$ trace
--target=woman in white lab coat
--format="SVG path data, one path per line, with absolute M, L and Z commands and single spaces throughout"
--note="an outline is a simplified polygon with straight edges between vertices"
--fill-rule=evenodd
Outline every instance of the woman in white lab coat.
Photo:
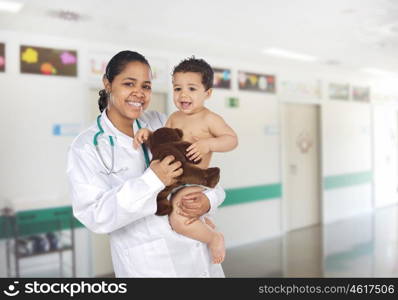
M 157 206 L 155 197 L 164 187 L 170 185 L 182 173 L 181 162 L 173 162 L 173 157 L 167 157 L 160 161 L 152 161 L 148 167 L 150 156 L 143 147 L 135 151 L 132 145 L 135 132 L 141 127 L 146 127 L 153 131 L 164 125 L 166 117 L 158 112 L 145 112 L 150 100 L 151 92 L 151 70 L 148 62 L 141 54 L 130 51 L 121 51 L 109 61 L 103 80 L 105 89 L 100 92 L 99 106 L 102 113 L 95 124 L 83 132 L 73 141 L 68 154 L 67 174 L 71 185 L 74 216 L 92 232 L 109 234 L 114 271 L 117 277 L 225 277 L 220 264 L 212 264 L 207 247 L 205 244 L 178 234 L 171 229 L 167 216 L 155 216 Z M 182 202 L 181 213 L 186 216 L 197 217 L 206 213 L 213 213 L 217 207 L 225 199 L 225 194 L 221 186 L 204 192 L 196 186 L 180 190 L 174 197 L 181 197 Z

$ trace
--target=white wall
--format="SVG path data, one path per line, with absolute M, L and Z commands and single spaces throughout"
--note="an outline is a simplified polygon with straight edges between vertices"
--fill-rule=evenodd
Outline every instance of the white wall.
M 324 157 L 324 175 L 327 176 L 358 172 L 371 169 L 371 140 L 370 105 L 353 103 L 345 103 L 344 101 L 330 100 L 323 104 L 322 111 L 322 117 Z
M 268 239 L 279 235 L 281 231 L 280 218 L 281 209 L 280 199 L 271 199 L 273 200 L 260 201 L 228 206 L 219 209 L 214 218 L 219 230 L 224 234 L 226 245 L 229 248 L 264 239 Z
M 323 164 L 323 175 L 324 179 L 333 176 L 349 176 L 354 173 L 367 172 L 372 171 L 371 143 L 371 118 L 370 105 L 361 103 L 348 103 L 345 101 L 335 100 L 331 100 L 324 103 L 322 109 Z M 323 222 L 326 223 L 366 212 L 372 210 L 372 184 L 369 182 L 362 184 L 334 188 L 324 190 L 323 209 Z
M 374 149 L 374 185 L 375 189 L 374 194 L 375 207 L 382 207 L 398 202 L 398 162 L 397 158 L 398 154 L 398 112 L 390 105 L 374 105 L 373 110 L 373 118 L 374 124 L 373 131 L 374 141 L 373 145 Z
M 208 107 L 221 114 L 226 121 L 235 129 L 239 138 L 239 147 L 234 151 L 227 153 L 216 153 L 212 161 L 212 165 L 221 166 L 221 183 L 224 188 L 241 188 L 281 183 L 279 164 L 280 160 L 278 106 L 278 102 L 274 94 L 268 94 L 244 92 L 228 92 L 215 90 L 213 97 L 209 100 Z M 264 199 L 266 200 L 240 204 L 221 208 L 215 218 L 220 228 L 226 236 L 227 246 L 238 245 L 274 236 L 280 233 L 280 199 Z M 237 96 L 239 100 L 239 108 L 226 108 L 226 98 L 230 95 Z M 266 128 L 273 128 L 272 132 Z M 236 222 L 231 222 L 234 218 Z

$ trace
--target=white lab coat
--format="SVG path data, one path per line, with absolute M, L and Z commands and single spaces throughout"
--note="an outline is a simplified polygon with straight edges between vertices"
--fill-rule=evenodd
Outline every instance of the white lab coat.
M 96 123 L 76 137 L 70 147 L 68 155 L 67 173 L 71 187 L 73 202 L 73 212 L 75 217 L 90 230 L 96 233 L 104 233 L 109 234 L 114 271 L 117 277 L 225 277 L 221 265 L 211 263 L 210 256 L 207 245 L 176 233 L 170 227 L 167 216 L 161 217 L 154 215 L 157 207 L 156 196 L 165 186 L 150 168 L 146 169 L 144 156 L 142 148 L 135 150 L 132 145 L 133 139 L 119 131 L 110 121 L 104 111 L 101 118 L 101 125 L 105 132 L 98 140 L 101 152 L 106 162 L 110 165 L 111 157 L 111 148 L 108 135 L 116 136 L 115 145 L 115 170 L 127 167 L 128 169 L 117 174 L 108 175 L 101 173 L 104 169 L 93 144 L 94 135 L 99 131 Z M 156 112 L 151 111 L 143 113 L 139 119 L 142 127 L 146 127 L 153 131 L 165 124 L 165 116 Z M 211 207 L 209 214 L 213 213 L 225 198 L 225 193 L 220 186 L 205 192 L 210 201 Z M 138 130 L 136 122 L 134 122 L 134 132 Z

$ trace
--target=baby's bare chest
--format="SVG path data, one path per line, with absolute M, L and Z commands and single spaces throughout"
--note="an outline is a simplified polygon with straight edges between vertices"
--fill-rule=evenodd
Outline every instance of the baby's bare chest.
M 186 141 L 193 143 L 195 141 L 194 137 L 201 139 L 209 138 L 213 137 L 209 130 L 208 126 L 204 126 L 200 124 L 185 124 L 179 123 L 181 124 L 176 124 L 172 127 L 179 128 L 183 131 L 184 135 L 183 136 L 183 140 Z

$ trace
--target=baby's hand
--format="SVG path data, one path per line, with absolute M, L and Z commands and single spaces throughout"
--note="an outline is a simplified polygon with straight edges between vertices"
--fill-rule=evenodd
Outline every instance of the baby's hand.
M 148 129 L 147 128 L 143 128 L 138 130 L 134 137 L 133 145 L 136 150 L 142 143 L 143 143 L 148 140 L 148 139 L 152 132 Z
M 187 152 L 186 157 L 190 160 L 196 162 L 202 159 L 204 155 L 208 154 L 210 151 L 210 144 L 208 139 L 204 139 L 198 140 L 198 138 L 194 137 L 195 141 L 196 139 L 197 141 L 187 148 Z

